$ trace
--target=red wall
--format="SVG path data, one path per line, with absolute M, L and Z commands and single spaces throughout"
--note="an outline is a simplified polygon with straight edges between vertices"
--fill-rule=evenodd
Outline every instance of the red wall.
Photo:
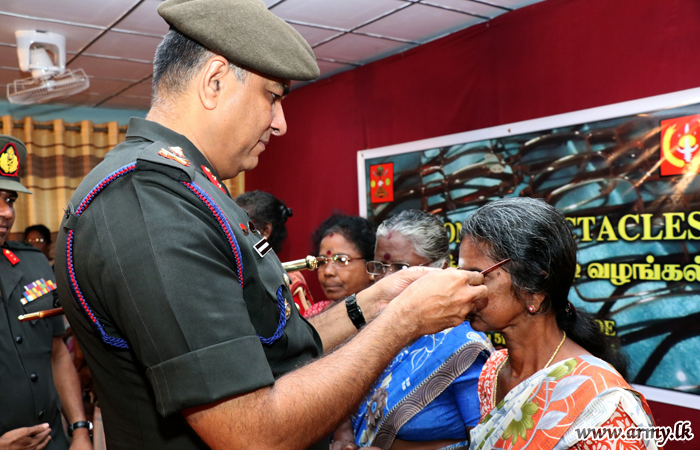
M 263 189 L 286 201 L 295 213 L 288 223 L 289 238 L 281 255 L 282 261 L 304 257 L 309 250 L 309 238 L 313 228 L 335 210 L 358 214 L 356 151 L 515 122 L 687 89 L 700 86 L 700 0 L 546 0 L 401 54 L 320 81 L 294 91 L 284 103 L 289 129 L 285 138 L 273 140 L 261 158 L 259 167 L 246 175 L 246 190 Z M 700 411 L 654 403 L 653 407 L 658 422 L 670 424 L 676 420 L 692 420 L 700 434 Z M 691 444 L 670 443 L 666 450 L 699 448 L 697 437 Z M 308 275 L 316 299 L 323 297 L 312 273 Z
M 263 189 L 285 200 L 295 213 L 288 223 L 289 237 L 281 256 L 285 260 L 303 257 L 309 250 L 309 237 L 313 228 L 335 210 L 358 214 L 356 151 L 530 119 L 661 94 L 700 86 L 700 0 L 545 0 L 401 54 L 320 81 L 294 91 L 284 103 L 289 130 L 285 137 L 272 140 L 257 169 L 246 174 L 246 190 Z

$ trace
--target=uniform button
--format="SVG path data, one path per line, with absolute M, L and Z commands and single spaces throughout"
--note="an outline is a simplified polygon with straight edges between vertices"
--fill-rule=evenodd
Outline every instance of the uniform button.
M 15 337 L 15 339 L 16 343 L 21 344 L 23 341 L 23 337 L 19 335 Z
M 43 417 L 45 413 L 45 411 L 43 410 L 41 410 L 38 415 L 38 416 L 40 419 L 43 418 Z
M 32 382 L 36 382 L 38 379 L 38 375 L 36 373 L 32 373 L 30 376 L 30 378 Z

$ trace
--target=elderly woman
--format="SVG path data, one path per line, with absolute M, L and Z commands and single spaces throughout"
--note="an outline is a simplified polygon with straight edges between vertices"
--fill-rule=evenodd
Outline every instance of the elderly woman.
M 381 375 L 352 420 L 357 445 L 396 449 L 407 448 L 436 449 L 446 445 L 467 441 L 469 429 L 479 422 L 479 404 L 477 386 L 479 375 L 491 349 L 488 339 L 482 334 L 475 332 L 465 323 L 434 335 L 424 336 L 402 350 Z M 423 211 L 407 210 L 389 219 L 379 225 L 374 260 L 366 262 L 367 270 L 377 278 L 413 266 L 447 267 L 449 255 L 449 240 L 442 222 L 437 218 Z
M 500 331 L 505 337 L 506 349 L 494 352 L 487 361 L 479 381 L 482 421 L 471 433 L 471 448 L 476 450 L 511 449 L 656 449 L 655 441 L 601 439 L 597 441 L 580 436 L 578 431 L 598 426 L 627 428 L 654 426 L 651 414 L 644 398 L 632 390 L 622 376 L 625 364 L 616 344 L 607 340 L 589 314 L 575 308 L 567 298 L 576 271 L 576 243 L 564 217 L 544 201 L 527 198 L 509 198 L 488 203 L 464 221 L 460 254 L 460 269 L 482 270 L 498 262 L 509 259 L 501 268 L 485 276 L 484 283 L 488 288 L 488 297 L 477 302 L 468 317 L 473 328 L 480 331 Z
M 312 254 L 317 255 L 318 265 L 317 273 L 319 282 L 328 301 L 319 301 L 304 313 L 304 317 L 309 318 L 314 316 L 344 299 L 352 294 L 356 294 L 370 285 L 370 276 L 365 269 L 365 264 L 373 255 L 375 240 L 375 226 L 364 217 L 334 214 L 319 225 L 312 235 Z

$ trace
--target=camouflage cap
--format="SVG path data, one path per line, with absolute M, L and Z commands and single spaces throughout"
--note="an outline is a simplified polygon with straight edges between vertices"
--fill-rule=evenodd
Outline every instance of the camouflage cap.
M 0 135 L 0 190 L 14 191 L 31 194 L 31 192 L 21 184 L 19 174 L 21 165 L 26 162 L 27 151 L 25 145 L 18 139 L 14 137 L 6 135 Z
M 158 13 L 173 27 L 183 34 L 198 42 L 208 49 L 224 56 L 233 63 L 273 77 L 294 80 L 312 80 L 321 75 L 313 51 L 301 35 L 292 27 L 269 11 L 262 0 L 166 0 L 157 7 Z

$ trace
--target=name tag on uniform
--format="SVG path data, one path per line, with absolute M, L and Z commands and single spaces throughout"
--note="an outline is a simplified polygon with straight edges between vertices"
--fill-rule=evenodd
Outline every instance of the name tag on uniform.
M 272 250 L 271 246 L 268 241 L 264 238 L 262 238 L 259 242 L 254 245 L 254 247 L 258 254 L 262 257 L 264 257 L 271 250 Z
M 24 286 L 24 290 L 23 297 L 20 301 L 24 305 L 56 289 L 56 285 L 50 280 L 46 281 L 42 278 L 28 285 Z

